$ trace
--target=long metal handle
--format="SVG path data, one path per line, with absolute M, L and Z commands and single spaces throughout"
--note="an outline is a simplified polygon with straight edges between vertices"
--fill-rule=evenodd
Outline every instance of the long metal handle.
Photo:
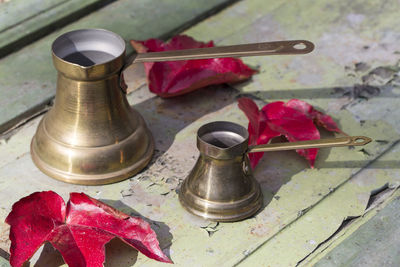
M 168 61 L 187 60 L 212 58 L 235 57 L 270 55 L 307 54 L 314 50 L 314 45 L 312 42 L 304 40 L 292 40 L 290 41 L 282 41 L 258 43 L 237 45 L 216 47 L 212 47 L 180 50 L 134 54 L 127 58 L 123 67 L 120 72 L 120 76 L 124 70 L 128 68 L 132 64 L 142 62 L 155 62 Z M 120 78 L 120 86 L 125 93 L 124 84 L 121 77 Z
M 290 41 L 284 41 L 270 42 L 247 44 L 227 46 L 202 48 L 170 51 L 143 53 L 139 54 L 133 59 L 131 59 L 132 63 L 145 62 L 173 61 L 182 60 L 203 59 L 212 58 L 235 57 L 257 56 L 266 55 L 277 55 L 300 54 L 307 54 L 314 50 L 314 45 L 312 42 L 304 40 L 292 40 Z
M 368 137 L 362 136 L 350 136 L 344 137 L 325 139 L 313 140 L 306 141 L 290 142 L 270 144 L 253 146 L 249 146 L 248 153 L 261 152 L 266 152 L 288 150 L 293 150 L 302 149 L 331 147 L 352 146 L 362 146 L 372 141 L 372 139 Z

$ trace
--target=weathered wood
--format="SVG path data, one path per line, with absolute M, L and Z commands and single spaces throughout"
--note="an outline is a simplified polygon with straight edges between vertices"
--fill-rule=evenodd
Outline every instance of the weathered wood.
M 389 204 L 376 215 L 362 226 L 345 240 L 337 246 L 314 266 L 318 267 L 343 266 L 376 266 L 395 267 L 399 266 L 400 260 L 400 229 L 399 225 L 400 217 L 400 197 Z
M 261 212 L 251 219 L 240 222 L 215 225 L 192 216 L 180 207 L 176 191 L 179 185 L 191 169 L 198 154 L 195 144 L 195 133 L 198 127 L 207 122 L 215 120 L 230 120 L 246 125 L 246 119 L 234 102 L 239 93 L 229 88 L 214 87 L 202 90 L 183 97 L 163 100 L 149 93 L 147 87 L 142 87 L 129 95 L 129 100 L 144 116 L 155 138 L 157 152 L 153 161 L 145 171 L 129 180 L 112 185 L 91 187 L 65 184 L 52 179 L 43 174 L 33 165 L 29 153 L 29 142 L 36 129 L 40 117 L 24 126 L 2 146 L 1 161 L 8 161 L 0 170 L 1 191 L 0 203 L 5 203 L 0 213 L 0 218 L 4 218 L 9 211 L 13 202 L 34 191 L 54 190 L 68 200 L 68 192 L 81 191 L 103 200 L 130 214 L 140 214 L 153 221 L 152 225 L 158 234 L 163 248 L 171 252 L 171 256 L 175 263 L 184 266 L 195 263 L 200 266 L 223 265 L 231 266 L 248 257 L 259 246 L 281 231 L 285 227 L 303 216 L 310 207 L 317 205 L 336 188 L 347 181 L 351 175 L 373 159 L 363 154 L 344 148 L 333 149 L 321 154 L 317 162 L 320 169 L 309 170 L 305 161 L 293 152 L 267 153 L 255 172 L 257 178 L 261 183 L 266 205 Z M 136 265 L 159 265 L 141 255 L 125 253 L 123 260 L 117 249 L 112 249 L 108 256 L 110 261 L 129 261 L 134 256 Z M 382 125 L 375 125 L 366 124 L 369 133 L 382 130 Z M 381 148 L 373 145 L 368 151 L 375 155 Z M 7 226 L 0 223 L 0 232 L 7 234 Z M 128 71 L 126 76 L 128 85 L 133 85 Z M 9 243 L 3 238 L 2 246 L 6 249 Z M 369 187 L 355 187 L 364 193 Z M 360 206 L 366 201 L 363 197 L 359 203 L 352 203 Z M 351 131 L 359 127 L 354 122 Z M 391 128 L 384 128 L 387 133 L 391 132 Z M 210 237 L 207 231 L 214 232 Z M 41 257 L 48 259 L 49 255 Z
M 0 32 L 3 32 L 11 28 L 16 25 L 21 23 L 34 17 L 38 14 L 45 12 L 55 6 L 62 4 L 66 2 L 66 0 L 46 0 L 42 1 L 32 0 L 34 1 L 13 0 L 1 4 L 0 9 L 0 19 L 1 23 L 0 28 Z
M 150 220 L 161 241 L 161 245 L 177 266 L 229 266 L 240 264 L 247 266 L 266 266 L 270 263 L 296 263 L 314 250 L 319 243 L 334 233 L 345 216 L 363 214 L 370 191 L 388 183 L 397 183 L 400 179 L 398 152 L 387 158 L 381 155 L 388 151 L 400 151 L 395 145 L 400 133 L 400 119 L 396 112 L 400 107 L 399 95 L 400 86 L 386 81 L 395 79 L 397 72 L 395 46 L 391 44 L 396 38 L 398 14 L 392 11 L 395 1 L 383 6 L 377 15 L 379 4 L 368 1 L 337 1 L 333 6 L 329 1 L 271 2 L 260 0 L 249 0 L 239 2 L 216 15 L 192 27 L 185 32 L 203 41 L 215 39 L 219 45 L 278 39 L 304 38 L 314 41 L 318 49 L 312 54 L 300 57 L 276 57 L 244 59 L 261 70 L 247 83 L 234 85 L 240 92 L 228 87 L 211 87 L 185 96 L 172 99 L 161 99 L 149 93 L 146 86 L 140 87 L 144 80 L 143 76 L 130 80 L 134 75 L 127 70 L 126 77 L 130 88 L 141 87 L 128 95 L 130 103 L 142 113 L 154 135 L 157 153 L 147 169 L 129 180 L 112 185 L 92 187 L 69 185 L 48 178 L 33 165 L 29 153 L 29 142 L 37 126 L 38 118 L 21 127 L 18 132 L 0 146 L 0 204 L 0 233 L 4 233 L 0 245 L 6 249 L 9 245 L 6 238 L 7 226 L 1 223 L 15 201 L 33 191 L 53 189 L 67 199 L 70 191 L 82 191 L 130 214 L 140 214 Z M 223 223 L 216 225 L 191 216 L 180 207 L 176 191 L 192 167 L 198 154 L 195 144 L 195 133 L 198 127 L 207 122 L 217 120 L 230 120 L 246 126 L 246 118 L 236 106 L 236 98 L 245 93 L 265 101 L 286 100 L 293 97 L 304 99 L 333 116 L 343 130 L 351 134 L 363 134 L 377 140 L 362 149 L 339 148 L 320 150 L 315 169 L 309 169 L 306 161 L 294 152 L 267 153 L 254 171 L 261 185 L 265 200 L 263 209 L 253 218 L 238 223 Z M 118 244 L 113 244 L 113 252 L 107 255 L 111 262 L 118 260 L 134 266 L 162 266 L 135 252 L 119 254 Z M 362 76 L 371 76 L 379 89 L 378 95 L 373 90 L 368 100 L 345 96 L 346 90 L 354 93 L 356 84 L 362 84 Z M 394 69 L 384 81 L 375 76 L 376 67 L 387 65 Z M 338 33 L 345 35 L 349 43 L 331 43 L 339 38 Z M 353 64 L 362 59 L 367 66 L 362 70 Z M 369 50 L 364 45 L 377 48 Z
M 340 243 L 370 219 L 386 205 L 399 196 L 400 172 L 394 160 L 400 156 L 400 142 L 393 147 L 389 148 L 387 152 L 369 166 L 358 173 L 315 206 L 309 209 L 306 214 L 294 222 L 262 245 L 250 256 L 242 261 L 238 266 L 254 266 L 261 262 L 268 266 L 313 266 L 321 258 L 326 258 L 326 254 L 337 245 L 341 247 Z M 389 244 L 392 239 L 382 236 Z M 372 197 L 372 192 L 380 192 Z M 360 249 L 355 246 L 351 251 Z M 333 266 L 343 266 L 339 264 Z M 339 262 L 346 262 L 345 260 Z
M 257 1 L 246 1 L 226 10 L 189 30 L 189 34 L 201 39 L 214 39 L 220 45 L 286 39 L 305 39 L 315 42 L 316 48 L 312 54 L 296 57 L 265 57 L 245 58 L 244 61 L 259 68 L 260 74 L 253 77 L 251 82 L 233 86 L 244 92 L 252 94 L 268 102 L 296 98 L 304 100 L 334 116 L 344 131 L 352 134 L 361 133 L 376 139 L 381 143 L 398 141 L 400 131 L 400 119 L 397 111 L 400 107 L 400 94 L 399 83 L 390 82 L 400 70 L 398 48 L 394 45 L 400 37 L 399 17 L 396 12 L 400 6 L 396 1 L 387 2 L 347 1 L 336 1 L 334 5 L 325 1 L 279 2 Z M 298 228 L 289 235 L 278 233 L 275 242 L 266 239 L 264 244 L 253 245 L 254 251 L 254 259 L 250 249 L 243 258 L 243 266 L 280 266 L 291 266 L 301 260 L 319 244 L 319 240 L 324 240 L 334 233 L 343 219 L 342 215 L 351 212 L 352 208 L 342 203 L 330 202 L 334 209 L 342 209 L 340 213 L 321 212 L 320 216 L 327 216 L 326 220 L 319 221 L 312 217 L 305 216 L 304 220 L 313 220 L 307 225 L 314 228 Z M 340 183 L 326 187 L 326 167 L 331 166 L 329 181 L 343 178 L 343 185 L 347 183 L 345 177 L 351 177 L 355 170 L 347 172 L 346 167 L 356 164 L 357 160 L 346 160 L 342 157 L 343 162 L 330 162 L 326 160 L 319 171 L 320 179 L 316 181 L 317 173 L 309 173 L 308 177 L 296 183 L 302 187 L 302 196 L 298 196 L 292 188 L 293 200 L 281 204 L 280 208 L 285 210 L 287 206 L 296 207 L 301 213 L 309 208 L 300 209 L 299 199 L 307 195 L 305 202 L 312 203 L 312 196 L 323 194 L 325 190 L 334 190 L 340 187 Z M 381 180 L 374 186 L 378 187 L 386 181 L 399 181 L 398 161 L 393 160 L 376 165 L 383 171 L 374 170 L 365 173 L 364 180 Z M 281 161 L 271 157 L 272 163 L 279 168 L 259 172 L 258 177 L 273 184 L 281 184 L 280 171 L 289 170 Z M 281 191 L 285 193 L 285 199 L 289 194 L 285 190 L 288 183 L 279 188 L 277 195 L 282 202 Z M 358 196 L 352 189 L 346 196 L 355 200 Z M 323 197 L 315 202 L 309 207 L 322 205 Z M 393 173 L 385 174 L 388 168 L 395 168 Z M 370 146 L 359 151 L 368 154 Z M 373 124 L 381 125 L 373 130 L 369 127 Z M 382 128 L 390 129 L 394 135 L 390 134 Z M 271 228 L 268 223 L 259 227 Z M 296 182 L 296 174 L 289 183 Z M 358 202 L 352 202 L 356 207 L 360 207 Z M 240 25 L 240 30 L 233 26 Z M 387 78 L 379 77 L 388 74 Z M 253 18 L 248 20 L 247 14 Z M 286 218 L 287 214 L 278 219 Z M 264 13 L 259 10 L 269 10 Z M 364 91 L 371 90 L 369 94 Z M 271 207 L 272 201 L 267 208 Z
M 0 257 L 0 267 L 10 267 L 10 266 L 9 262 L 5 259 Z
M 113 1 L 110 0 L 85 0 L 87 1 L 73 0 L 12 0 L 1 5 L 0 10 L 0 58 L 14 51 L 15 51 L 27 44 L 42 37 L 48 33 L 73 21 L 87 14 L 87 13 L 97 9 Z
M 104 28 L 120 34 L 125 40 L 134 39 L 145 39 L 153 37 L 167 37 L 222 8 L 233 1 L 227 0 L 183 1 L 174 0 L 166 1 L 129 0 L 122 0 L 111 4 L 98 11 L 87 16 L 22 49 L 0 60 L 0 133 L 6 130 L 43 107 L 54 97 L 56 72 L 52 64 L 50 47 L 53 40 L 59 35 L 67 31 L 82 28 Z M 133 50 L 127 45 L 128 53 Z

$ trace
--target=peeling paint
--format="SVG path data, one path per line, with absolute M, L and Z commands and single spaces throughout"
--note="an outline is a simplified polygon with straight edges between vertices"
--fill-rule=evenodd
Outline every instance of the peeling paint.
M 248 82 L 236 85 L 211 87 L 174 99 L 161 99 L 148 92 L 148 88 L 141 85 L 141 80 L 133 77 L 127 82 L 140 87 L 128 95 L 129 102 L 142 114 L 154 136 L 157 150 L 151 163 L 143 172 L 123 182 L 106 186 L 90 187 L 69 185 L 50 179 L 39 171 L 30 160 L 29 143 L 37 124 L 35 120 L 25 126 L 0 148 L 6 154 L 16 158 L 0 164 L 1 189 L 0 200 L 5 208 L 0 215 L 4 219 L 14 201 L 32 191 L 56 189 L 66 199 L 70 191 L 82 191 L 110 203 L 115 207 L 131 214 L 145 216 L 159 236 L 162 247 L 177 265 L 192 266 L 259 266 L 259 262 L 276 266 L 293 266 L 308 255 L 318 255 L 335 245 L 335 241 L 349 232 L 343 232 L 318 247 L 341 227 L 346 219 L 352 221 L 351 227 L 370 215 L 365 213 L 372 191 L 386 184 L 390 186 L 400 183 L 399 163 L 400 151 L 398 143 L 400 122 L 396 112 L 399 108 L 397 72 L 381 68 L 395 65 L 400 54 L 393 54 L 398 38 L 399 24 L 392 24 L 399 16 L 392 12 L 392 7 L 364 1 L 339 1 L 334 4 L 326 1 L 276 2 L 249 0 L 241 1 L 190 29 L 186 33 L 200 40 L 216 40 L 218 44 L 246 43 L 253 40 L 266 41 L 274 39 L 309 39 L 316 43 L 316 49 L 312 54 L 298 57 L 286 56 L 246 58 L 244 62 L 259 67 L 260 72 Z M 362 150 L 345 148 L 321 149 L 314 169 L 309 169 L 306 161 L 290 151 L 265 154 L 254 172 L 264 195 L 264 205 L 257 215 L 241 222 L 215 224 L 189 214 L 180 206 L 177 195 L 180 184 L 192 168 L 198 156 L 195 133 L 202 124 L 216 120 L 230 120 L 245 126 L 248 120 L 236 107 L 236 98 L 241 94 L 249 94 L 264 102 L 299 98 L 332 115 L 346 133 L 353 135 L 367 135 L 376 140 Z M 369 87 L 361 93 L 362 98 L 343 95 L 346 90 L 354 90 L 357 84 L 379 87 L 379 94 Z M 162 265 L 137 254 L 135 266 Z M 7 249 L 10 244 L 3 238 L 0 245 Z M 344 92 L 335 92 L 335 88 L 344 88 Z M 380 207 L 371 205 L 371 213 Z M 14 188 L 19 184 L 29 184 L 29 186 Z M 333 137 L 328 133 L 322 132 L 323 137 Z

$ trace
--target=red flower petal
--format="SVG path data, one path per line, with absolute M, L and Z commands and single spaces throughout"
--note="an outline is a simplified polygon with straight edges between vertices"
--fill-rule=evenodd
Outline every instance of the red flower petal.
M 314 122 L 318 125 L 322 126 L 331 131 L 342 132 L 337 126 L 330 116 L 316 110 L 312 106 L 305 102 L 300 100 L 294 99 L 286 103 L 279 101 L 265 105 L 260 112 L 256 104 L 250 98 L 238 98 L 239 108 L 245 113 L 249 120 L 248 133 L 249 131 L 249 145 L 263 144 L 267 144 L 271 138 L 278 136 L 283 135 L 291 142 L 298 141 L 320 139 L 320 135 L 318 130 L 314 124 Z M 297 150 L 297 152 L 308 160 L 313 169 L 318 149 Z M 257 152 L 249 155 L 253 169 L 258 163 L 264 152 Z
M 279 101 L 268 104 L 262 108 L 262 113 L 267 121 L 267 125 L 273 130 L 283 135 L 291 142 L 309 140 L 320 139 L 320 135 L 318 130 L 313 123 L 312 119 L 311 119 L 301 112 L 295 109 L 285 106 L 284 102 Z M 319 149 L 306 149 L 304 150 L 296 150 L 299 154 L 307 158 L 312 168 L 314 167 L 315 160 L 318 150 Z
M 249 137 L 249 145 L 253 145 L 257 144 L 257 140 L 254 136 L 254 134 L 257 138 L 259 135 L 260 116 L 260 112 L 256 103 L 249 98 L 244 97 L 239 99 L 238 100 L 238 107 L 244 112 L 247 117 L 249 121 L 249 124 L 248 128 L 251 133 Z
M 256 71 L 246 66 L 240 59 L 228 58 L 220 58 L 218 59 L 208 59 L 181 61 L 155 62 L 144 63 L 149 87 L 152 92 L 162 97 L 170 97 L 184 94 L 206 86 L 225 83 L 233 83 L 245 80 L 252 76 Z M 184 35 L 179 35 L 172 38 L 168 44 L 156 39 L 150 39 L 146 41 L 137 41 L 131 40 L 131 44 L 138 53 L 155 52 L 162 51 L 209 47 L 215 46 L 212 41 L 207 43 L 199 42 L 188 36 Z
M 115 237 L 134 247 L 147 256 L 162 262 L 171 262 L 162 252 L 155 234 L 147 223 L 141 219 L 131 217 L 109 206 L 82 193 L 71 193 L 67 208 L 62 198 L 52 191 L 34 193 L 20 200 L 14 204 L 12 210 L 5 221 L 10 225 L 11 253 L 10 262 L 12 266 L 22 266 L 45 241 L 49 241 L 55 248 L 59 250 L 66 263 L 70 266 L 102 266 L 105 258 L 105 244 Z
M 280 133 L 273 130 L 269 128 L 264 117 L 262 115 L 257 106 L 255 102 L 249 98 L 242 98 L 238 99 L 238 104 L 239 108 L 243 111 L 249 120 L 248 130 L 249 134 L 249 145 L 265 144 L 269 142 L 271 138 L 275 137 L 280 135 Z M 262 157 L 264 153 L 262 152 L 255 153 L 251 153 L 248 155 L 253 169 Z
M 102 266 L 105 259 L 105 249 L 104 245 L 114 238 L 114 236 L 99 229 L 86 227 L 70 226 L 65 224 L 58 227 L 48 236 L 48 240 L 61 254 L 64 260 L 70 267 L 74 266 L 78 267 L 85 266 Z
M 150 258 L 165 262 L 170 262 L 170 261 L 159 248 L 156 234 L 152 230 L 147 222 L 139 218 L 131 217 L 95 199 L 89 197 L 83 193 L 71 193 L 69 202 L 67 205 L 67 210 L 68 214 L 66 223 L 68 224 L 98 228 L 108 233 L 118 237 L 126 243 L 134 247 L 142 253 Z
M 311 105 L 303 101 L 296 99 L 292 99 L 286 103 L 286 106 L 293 108 L 300 111 L 304 114 L 312 119 L 319 126 L 323 127 L 328 130 L 340 133 L 342 133 L 342 132 L 338 127 L 337 125 L 330 116 L 323 113 L 314 109 Z
M 65 204 L 63 199 L 54 192 L 48 191 L 49 192 L 34 193 L 20 200 L 13 205 L 11 213 L 7 216 L 6 221 L 11 227 L 10 234 L 11 245 L 10 252 L 11 252 L 10 263 L 13 266 L 22 266 L 48 238 L 48 237 L 57 226 L 62 225 L 65 219 Z

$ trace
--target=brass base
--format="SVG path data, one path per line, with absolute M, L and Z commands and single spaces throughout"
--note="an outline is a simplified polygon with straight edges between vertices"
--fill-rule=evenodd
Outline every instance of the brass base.
M 147 128 L 144 121 L 138 113 L 134 111 L 136 117 L 140 122 L 138 128 L 128 137 L 115 144 L 97 147 L 85 147 L 73 146 L 59 142 L 49 135 L 45 128 L 45 117 L 39 125 L 38 130 L 31 143 L 31 155 L 34 163 L 40 170 L 49 176 L 67 183 L 87 185 L 99 185 L 117 182 L 128 178 L 134 175 L 143 169 L 151 160 L 154 150 L 154 142 L 151 133 Z
M 246 195 L 242 196 L 242 198 L 231 201 L 211 201 L 200 197 L 190 190 L 188 184 L 189 179 L 185 179 L 181 187 L 179 194 L 179 200 L 184 208 L 191 213 L 212 221 L 225 222 L 233 222 L 242 220 L 253 215 L 262 207 L 263 199 L 258 183 L 254 183 L 250 192 Z

